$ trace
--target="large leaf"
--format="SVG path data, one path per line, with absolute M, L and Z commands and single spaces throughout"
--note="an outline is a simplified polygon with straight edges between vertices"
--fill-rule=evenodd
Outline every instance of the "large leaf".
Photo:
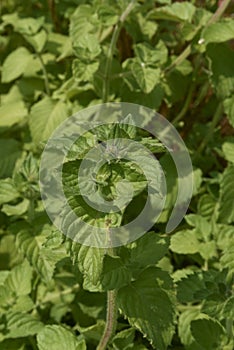
M 9 54 L 3 64 L 2 71 L 2 81 L 3 83 L 7 83 L 12 81 L 19 77 L 24 73 L 27 68 L 28 64 L 32 57 L 32 54 L 24 47 L 19 47 L 14 51 Z
M 148 265 L 156 264 L 166 253 L 168 249 L 169 243 L 169 239 L 165 237 L 160 236 L 154 232 L 147 232 L 143 237 L 139 238 L 136 242 L 132 243 L 130 253 L 130 263 L 134 268 L 139 267 L 144 267 Z
M 191 22 L 192 19 L 196 9 L 194 5 L 189 2 L 184 1 L 182 2 L 176 2 L 170 5 L 157 8 L 152 11 L 151 10 L 150 17 L 148 18 L 162 19 L 176 21 L 184 21 Z
M 17 338 L 30 336 L 36 334 L 43 328 L 43 324 L 39 320 L 32 316 L 32 315 L 21 312 L 8 312 L 6 316 L 6 324 L 7 332 L 5 336 L 5 338 Z
M 154 347 L 162 350 L 166 350 L 171 341 L 174 330 L 174 312 L 173 305 L 166 291 L 162 289 L 160 285 L 164 280 L 162 276 L 158 276 L 158 269 L 152 267 L 144 271 L 139 275 L 137 280 L 133 282 L 128 286 L 120 289 L 118 293 L 118 301 L 120 310 L 128 319 L 131 325 L 141 331 L 148 339 L 152 343 Z M 157 280 L 159 278 L 160 282 Z
M 82 339 L 77 339 L 77 337 L 70 331 L 64 327 L 59 325 L 48 325 L 42 329 L 37 336 L 37 342 L 39 350 L 63 350 L 67 349 L 72 350 L 86 350 L 86 345 L 84 340 Z
M 67 106 L 64 102 L 60 101 L 55 101 L 50 98 L 46 97 L 37 103 L 33 105 L 30 115 L 29 124 L 33 140 L 35 143 L 39 143 L 41 141 L 46 141 L 50 136 L 57 126 L 67 118 L 68 114 L 68 110 Z
M 232 19 L 228 19 L 228 20 L 220 22 L 214 23 L 205 28 L 205 29 L 202 34 L 202 40 L 203 38 L 205 44 L 212 43 L 217 43 L 226 41 L 230 40 L 234 38 L 234 22 Z
M 219 212 L 220 210 L 219 218 L 222 223 L 230 223 L 234 221 L 233 199 L 234 197 L 234 165 L 230 165 L 225 169 L 220 185 L 220 207 Z
M 193 320 L 191 323 L 191 330 L 192 334 L 197 342 L 205 349 L 207 350 L 211 350 L 220 348 L 221 345 L 220 340 L 221 336 L 224 332 L 224 330 L 220 323 L 219 323 L 215 320 L 211 319 L 207 319 L 203 318 L 205 319 L 201 319 Z

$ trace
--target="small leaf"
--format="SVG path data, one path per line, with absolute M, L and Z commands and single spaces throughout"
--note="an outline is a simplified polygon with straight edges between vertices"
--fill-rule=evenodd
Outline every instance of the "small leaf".
M 17 159 L 20 157 L 21 153 L 21 149 L 20 145 L 16 140 L 12 139 L 0 139 L 0 177 L 6 177 L 11 176 Z
M 8 178 L 7 179 L 1 180 L 0 181 L 0 204 L 7 203 L 12 201 L 16 199 L 20 196 L 20 194 L 17 190 L 12 180 L 13 179 Z
M 101 52 L 101 48 L 98 42 L 96 35 L 92 34 L 84 34 L 78 39 L 80 40 L 74 43 L 73 42 L 75 56 L 79 58 L 80 59 L 90 61 L 95 59 Z
M 174 234 L 171 239 L 170 249 L 174 252 L 180 254 L 192 254 L 199 253 L 199 241 L 198 241 L 196 232 L 193 230 L 184 230 Z
M 45 45 L 47 38 L 47 34 L 45 30 L 43 28 L 41 31 L 33 35 L 26 35 L 25 33 L 24 37 L 32 46 L 37 53 L 41 53 Z
M 226 113 L 230 123 L 234 128 L 234 96 L 231 96 L 231 97 L 224 100 L 223 105 L 224 103 L 224 107 L 225 113 Z
M 134 76 L 139 86 L 142 90 L 142 91 L 149 94 L 160 81 L 160 75 L 161 73 L 160 69 L 156 69 L 145 66 L 145 63 L 141 63 L 137 61 L 136 61 L 131 65 L 131 69 Z
M 2 212 L 9 216 L 22 216 L 28 210 L 29 204 L 30 203 L 28 199 L 25 198 L 23 201 L 16 205 L 12 205 L 4 204 L 2 208 Z
M 28 230 L 23 230 L 17 234 L 16 243 L 19 249 L 25 256 L 31 264 L 36 270 L 43 279 L 47 282 L 52 278 L 55 267 L 57 261 L 54 258 L 52 253 L 48 254 L 48 252 L 45 248 L 44 251 L 41 247 L 41 241 L 40 243 L 41 237 L 39 236 L 35 236 Z
M 89 81 L 93 79 L 94 73 L 98 70 L 99 66 L 99 62 L 92 62 L 90 63 L 84 62 L 78 59 L 74 59 L 72 63 L 72 68 L 73 74 L 77 82 L 78 81 Z
M 5 287 L 12 291 L 13 292 L 18 296 L 30 294 L 31 290 L 32 269 L 27 261 L 24 261 L 23 263 L 14 267 L 11 271 L 5 282 Z
M 23 101 L 10 101 L 9 103 L 3 104 L 0 108 L 0 128 L 4 129 L 12 126 L 15 124 L 22 122 L 27 115 L 28 112 Z
M 232 163 L 234 163 L 234 139 L 231 141 L 227 141 L 222 144 L 222 149 L 225 156 L 225 159 Z

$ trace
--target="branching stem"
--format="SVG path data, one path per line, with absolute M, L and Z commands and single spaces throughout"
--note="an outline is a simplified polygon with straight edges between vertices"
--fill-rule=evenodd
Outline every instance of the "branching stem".
M 192 50 L 192 44 L 189 44 L 182 52 L 171 64 L 165 71 L 167 74 L 172 71 L 175 67 L 179 65 L 191 54 Z M 221 17 L 231 1 L 232 0 L 224 0 L 213 15 L 212 15 L 210 19 L 207 23 L 204 28 L 208 27 L 209 25 L 218 21 Z

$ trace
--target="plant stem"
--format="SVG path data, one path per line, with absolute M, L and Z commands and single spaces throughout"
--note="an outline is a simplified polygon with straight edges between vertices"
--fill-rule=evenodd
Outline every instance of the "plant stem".
M 218 106 L 211 123 L 211 125 L 208 133 L 198 148 L 197 153 L 198 154 L 202 153 L 202 152 L 207 144 L 214 133 L 215 128 L 220 119 L 221 116 L 223 112 L 223 107 L 221 102 Z
M 178 115 L 173 119 L 172 123 L 175 124 L 179 122 L 185 115 L 190 106 L 191 101 L 193 96 L 194 91 L 197 85 L 196 84 L 196 79 L 199 68 L 201 63 L 200 56 L 199 56 L 197 57 L 196 58 L 194 68 L 192 76 L 192 81 L 190 85 L 188 93 L 184 104 L 183 107 Z
M 112 65 L 113 55 L 116 45 L 120 31 L 124 22 L 126 18 L 133 8 L 134 6 L 135 0 L 132 0 L 122 14 L 119 19 L 116 25 L 115 26 L 111 40 L 110 46 L 107 55 L 107 61 L 105 71 L 105 75 L 103 85 L 103 102 L 107 102 L 108 100 L 109 95 L 110 79 L 111 67 Z
M 45 88 L 47 95 L 49 95 L 50 97 L 51 94 L 49 86 L 49 81 L 47 71 L 45 67 L 45 65 L 42 57 L 40 53 L 38 52 L 36 53 L 39 60 L 41 64 L 43 75 L 44 76 Z
M 174 68 L 182 63 L 191 53 L 192 49 L 192 45 L 190 44 L 189 44 L 182 53 L 178 56 L 177 57 L 171 64 L 170 66 L 166 68 L 165 73 L 167 73 L 167 74 L 171 72 Z
M 207 25 L 209 25 L 216 22 L 216 21 L 220 19 L 220 18 L 223 14 L 228 6 L 232 0 L 223 0 L 221 4 L 213 15 L 208 22 Z
M 167 69 L 166 67 L 165 73 L 167 73 L 167 74 L 173 70 L 174 68 L 180 64 L 191 54 L 192 50 L 192 44 L 189 44 L 184 50 L 171 64 Z M 218 8 L 204 27 L 204 29 L 208 27 L 210 24 L 214 23 L 219 20 L 228 6 L 231 1 L 232 0 L 224 0 L 220 6 Z
M 117 306 L 116 302 L 117 290 L 112 290 L 107 292 L 107 305 L 106 322 L 105 329 L 99 344 L 97 348 L 97 350 L 105 350 L 109 342 L 115 331 L 117 323 Z

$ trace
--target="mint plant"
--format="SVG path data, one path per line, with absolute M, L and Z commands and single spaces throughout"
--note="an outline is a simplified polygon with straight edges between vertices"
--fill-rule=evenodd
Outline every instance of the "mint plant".
M 106 0 L 19 1 L 2 2 L 0 29 L 1 33 L 0 178 L 0 349 L 27 350 L 143 349 L 233 350 L 233 272 L 234 244 L 233 240 L 234 152 L 234 98 L 233 41 L 234 37 L 233 4 L 230 0 L 216 1 L 116 1 Z M 161 114 L 175 126 L 188 147 L 194 168 L 194 181 L 193 196 L 187 213 L 180 225 L 171 233 L 165 233 L 167 223 L 174 206 L 178 190 L 176 167 L 168 151 L 160 141 L 142 129 L 115 124 L 112 129 L 106 126 L 86 133 L 70 149 L 62 167 L 63 189 L 67 200 L 74 211 L 88 222 L 105 229 L 108 238 L 112 228 L 129 222 L 140 213 L 146 199 L 147 182 L 141 168 L 134 163 L 124 159 L 114 160 L 100 168 L 95 179 L 99 194 L 108 202 L 118 197 L 118 181 L 127 180 L 133 185 L 133 200 L 124 212 L 107 214 L 90 208 L 82 198 L 77 180 L 77 172 L 83 159 L 96 144 L 105 145 L 109 139 L 123 137 L 143 145 L 158 158 L 166 177 L 167 193 L 164 208 L 159 218 L 144 235 L 124 246 L 101 248 L 87 246 L 74 241 L 60 232 L 49 219 L 42 202 L 39 184 L 39 169 L 43 150 L 49 138 L 57 127 L 70 116 L 89 107 L 105 102 L 126 102 L 146 106 Z

